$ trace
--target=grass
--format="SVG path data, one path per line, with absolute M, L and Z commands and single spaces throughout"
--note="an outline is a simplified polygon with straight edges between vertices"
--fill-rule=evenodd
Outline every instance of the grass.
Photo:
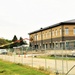
M 24 66 L 24 65 L 18 63 L 18 64 L 13 63 L 1 60 L 0 61 L 0 75 L 49 75 L 49 73 L 43 71 L 37 70 L 39 69 L 32 68 L 28 66 Z
M 37 58 L 41 58 L 52 59 L 62 60 L 62 57 L 56 56 L 56 59 L 55 56 L 40 56 Z M 75 57 L 63 57 L 63 60 L 71 60 L 75 61 Z

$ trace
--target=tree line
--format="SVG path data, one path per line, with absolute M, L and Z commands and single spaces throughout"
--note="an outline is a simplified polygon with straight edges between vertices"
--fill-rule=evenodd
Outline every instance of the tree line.
M 12 40 L 11 40 L 0 38 L 0 48 L 10 48 L 17 47 L 23 45 L 27 45 L 27 42 L 21 37 L 20 36 L 19 40 L 15 34 Z M 13 43 L 12 44 L 12 42 L 13 42 Z M 3 45 L 3 46 L 2 47 L 2 45 Z

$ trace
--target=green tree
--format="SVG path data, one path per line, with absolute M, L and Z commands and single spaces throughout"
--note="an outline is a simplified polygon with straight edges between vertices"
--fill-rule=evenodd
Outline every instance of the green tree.
M 19 45 L 18 40 L 16 35 L 15 34 L 12 40 L 13 43 L 14 41 L 14 44 L 12 44 L 9 46 L 14 47 L 20 46 Z
M 0 38 L 0 48 L 5 48 L 5 46 L 9 43 L 6 39 Z
M 13 40 L 4 39 L 8 42 L 11 43 L 12 41 Z
M 0 39 L 0 45 L 4 45 L 8 43 L 5 39 L 1 38 Z
M 21 36 L 20 39 L 20 45 L 27 45 L 27 42 L 25 41 L 24 40 Z
M 12 40 L 14 42 L 18 40 L 16 35 L 15 34 Z

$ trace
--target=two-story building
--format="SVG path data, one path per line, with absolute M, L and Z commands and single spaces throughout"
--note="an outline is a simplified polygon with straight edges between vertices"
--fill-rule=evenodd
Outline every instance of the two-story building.
M 32 40 L 30 42 L 31 46 L 33 46 L 35 50 L 36 49 L 75 49 L 75 20 L 71 20 L 63 22 L 62 22 L 52 25 L 49 26 L 44 28 L 40 28 L 40 29 L 29 33 L 30 40 L 31 38 Z

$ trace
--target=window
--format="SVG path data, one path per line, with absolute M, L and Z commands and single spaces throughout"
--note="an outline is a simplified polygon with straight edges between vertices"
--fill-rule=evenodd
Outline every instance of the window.
M 51 30 L 49 33 L 51 37 Z
M 43 34 L 43 39 L 44 37 L 44 32 Z
M 60 36 L 61 34 L 61 27 L 60 29 Z
M 43 48 L 45 48 L 45 44 L 43 44 Z
M 47 37 L 47 31 L 46 33 L 46 39 Z
M 66 42 L 66 48 L 70 47 L 69 46 L 69 42 Z
M 75 27 L 73 30 L 73 34 L 75 34 Z
M 37 36 L 35 33 L 34 38 L 35 41 L 37 37 Z
M 49 48 L 48 47 L 47 43 L 46 45 L 45 43 L 45 49 Z
M 52 35 L 54 36 L 54 31 L 52 31 Z
M 74 42 L 74 49 L 75 47 L 75 40 Z
M 39 36 L 41 40 L 41 33 Z
M 57 35 L 57 28 L 56 30 L 56 37 Z
M 65 28 L 65 34 L 69 34 L 69 29 L 67 28 Z
M 49 43 L 50 49 L 51 47 L 51 43 Z
M 37 41 L 38 39 L 38 33 L 37 35 Z
M 47 32 L 47 38 L 49 36 L 49 32 Z

